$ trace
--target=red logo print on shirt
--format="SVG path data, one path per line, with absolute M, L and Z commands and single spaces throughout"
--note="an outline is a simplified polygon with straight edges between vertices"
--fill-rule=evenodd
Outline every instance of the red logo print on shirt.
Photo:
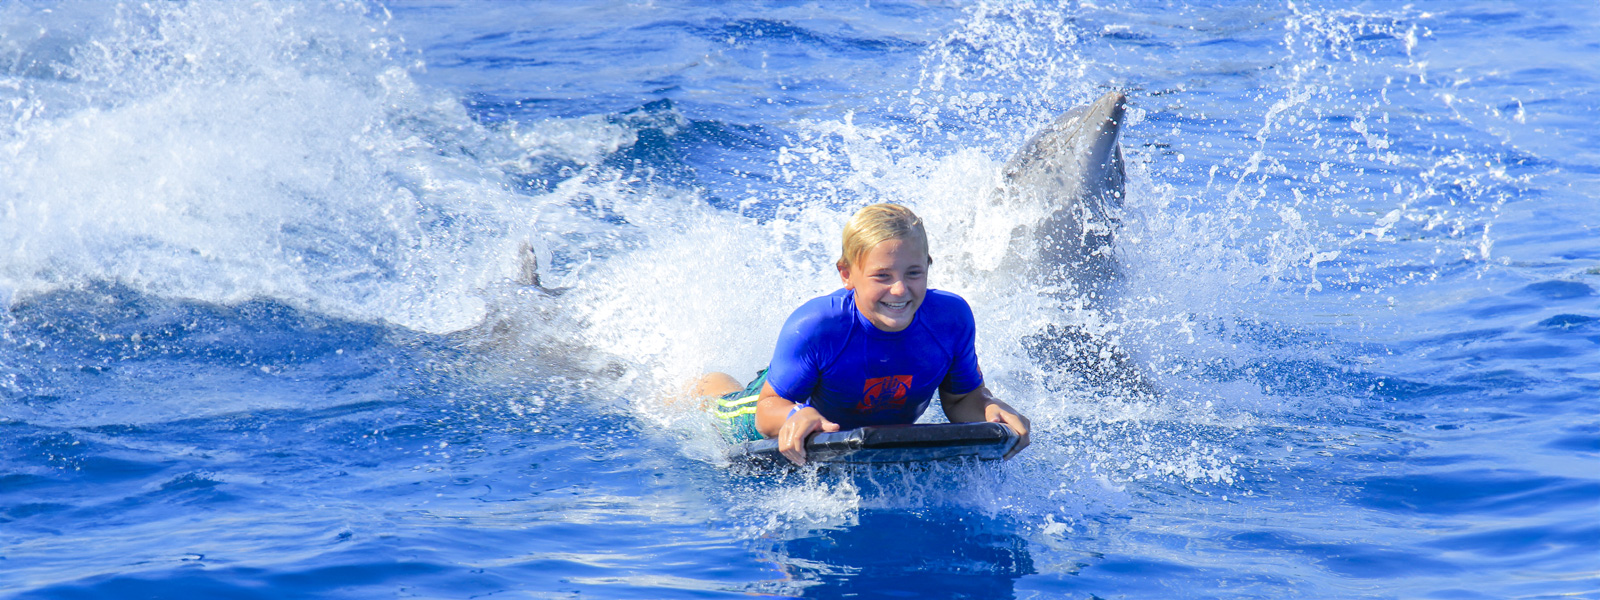
M 906 395 L 910 388 L 912 380 L 912 375 L 897 375 L 891 376 L 867 379 L 864 386 L 862 403 L 860 407 L 861 411 L 872 411 L 892 409 L 897 409 L 903 407 Z

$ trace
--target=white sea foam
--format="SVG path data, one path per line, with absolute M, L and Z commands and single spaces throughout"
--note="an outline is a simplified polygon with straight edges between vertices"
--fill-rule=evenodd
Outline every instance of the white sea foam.
M 472 154 L 487 135 L 455 100 L 417 86 L 411 58 L 384 29 L 384 18 L 357 4 L 297 5 L 198 1 L 185 3 L 79 5 L 77 30 L 39 34 L 70 39 L 58 44 L 18 44 L 17 62 L 34 65 L 4 78 L 11 98 L 0 156 L 0 285 L 23 293 L 94 280 L 115 281 L 149 293 L 219 302 L 262 296 L 285 300 L 323 312 L 439 332 L 474 326 L 486 312 L 478 291 L 517 272 L 516 244 L 535 228 L 536 201 L 510 192 L 501 171 Z

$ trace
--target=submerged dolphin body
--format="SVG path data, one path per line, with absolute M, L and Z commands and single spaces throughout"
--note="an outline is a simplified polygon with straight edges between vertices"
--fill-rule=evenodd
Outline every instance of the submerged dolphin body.
M 1124 115 L 1125 95 L 1112 90 L 1090 104 L 1074 108 L 1040 130 L 1017 151 L 1002 170 L 1002 183 L 990 197 L 991 205 L 1042 217 L 1013 231 L 1008 252 L 1020 274 L 1067 304 L 1103 311 L 1108 310 L 1123 277 L 1114 253 L 1114 239 L 1124 195 L 1125 175 L 1119 140 Z M 1039 365 L 1072 372 L 1090 382 L 1127 392 L 1149 394 L 1155 391 L 1143 373 L 1113 339 L 1092 333 L 1080 325 L 1051 325 L 1023 341 Z
M 1090 104 L 1071 109 L 1035 134 L 1003 167 L 1001 185 L 991 197 L 991 203 L 1027 208 L 1045 217 L 1013 234 L 1010 255 L 1021 259 L 1037 284 L 1084 300 L 1089 306 L 1104 307 L 1121 275 L 1113 253 L 1114 234 L 1119 222 L 1116 215 L 1122 204 L 1125 178 L 1119 140 L 1126 96 L 1114 90 Z

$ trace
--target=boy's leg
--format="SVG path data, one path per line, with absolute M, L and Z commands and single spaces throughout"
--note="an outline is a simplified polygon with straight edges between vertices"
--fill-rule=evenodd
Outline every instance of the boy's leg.
M 712 373 L 704 377 L 696 387 L 711 404 L 711 412 L 716 418 L 725 440 L 731 444 L 762 439 L 762 435 L 755 427 L 756 404 L 765 381 L 766 370 L 764 368 L 750 384 L 742 386 L 730 376 L 722 373 Z M 709 395 L 720 390 L 727 390 L 719 395 Z
M 719 398 L 725 395 L 743 390 L 746 386 L 740 383 L 729 374 L 718 372 L 713 372 L 705 375 L 697 382 L 692 391 L 693 396 L 701 398 Z

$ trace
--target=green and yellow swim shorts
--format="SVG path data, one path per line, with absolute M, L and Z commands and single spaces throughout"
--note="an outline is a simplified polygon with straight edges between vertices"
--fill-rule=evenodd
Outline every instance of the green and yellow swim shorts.
M 765 438 L 757 430 L 755 424 L 756 405 L 762 388 L 766 381 L 767 369 L 762 369 L 754 380 L 743 390 L 727 394 L 714 401 L 712 409 L 724 438 L 731 443 L 759 440 Z

